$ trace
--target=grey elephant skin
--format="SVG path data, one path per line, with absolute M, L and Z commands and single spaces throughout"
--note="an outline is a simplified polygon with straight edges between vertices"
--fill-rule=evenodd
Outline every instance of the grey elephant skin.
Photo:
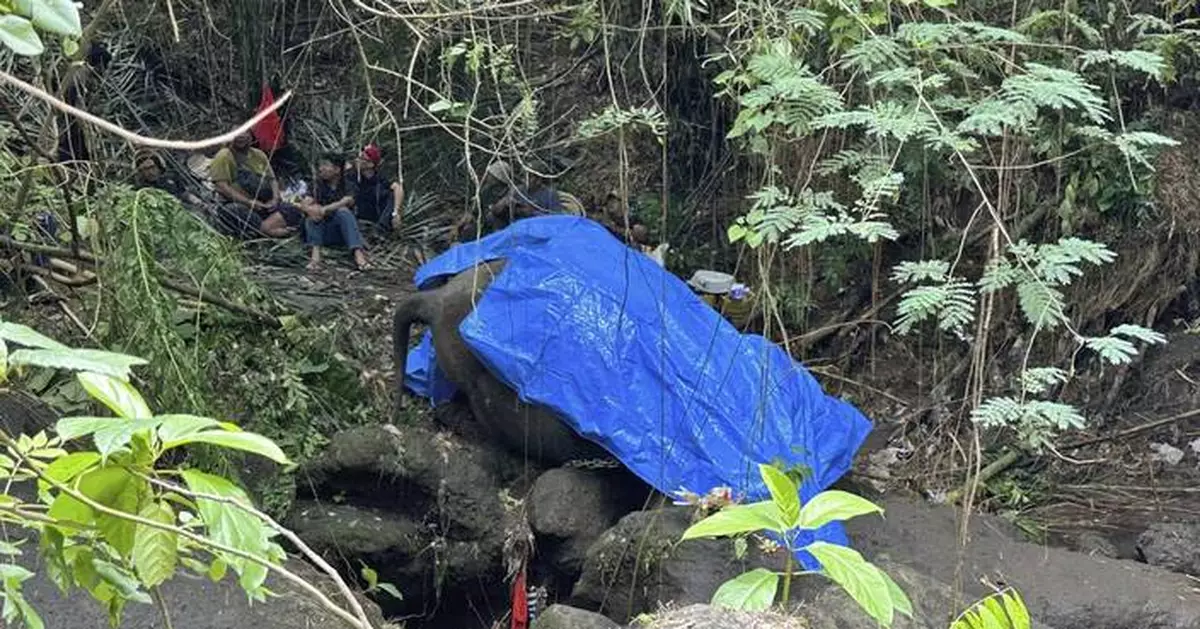
M 459 326 L 471 312 L 483 292 L 504 267 L 505 260 L 495 260 L 477 265 L 454 276 L 441 286 L 412 294 L 397 304 L 393 321 L 393 348 L 395 368 L 395 405 L 398 412 L 401 407 L 404 394 L 404 379 L 412 324 L 420 322 L 431 327 L 433 346 L 439 368 L 466 399 L 484 438 L 499 444 L 512 453 L 547 466 L 560 466 L 573 461 L 612 458 L 599 445 L 582 437 L 566 424 L 556 412 L 544 406 L 522 402 L 515 391 L 496 378 L 475 356 L 461 338 Z

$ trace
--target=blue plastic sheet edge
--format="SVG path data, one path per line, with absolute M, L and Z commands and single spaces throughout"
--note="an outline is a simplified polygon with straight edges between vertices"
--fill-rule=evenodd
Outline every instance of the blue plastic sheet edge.
M 490 293 L 524 262 L 534 263 L 525 254 L 553 243 L 554 239 L 577 231 L 593 241 L 610 240 L 603 245 L 634 251 L 610 236 L 603 227 L 584 217 L 547 216 L 518 221 L 507 228 L 476 241 L 457 245 L 417 269 L 414 280 L 419 290 L 427 289 L 456 274 L 482 262 L 506 257 L 510 261 L 482 297 L 475 311 L 460 326 L 464 341 L 498 379 L 514 388 L 523 400 L 555 406 L 552 400 L 531 399 L 520 381 L 514 381 L 496 361 L 481 355 L 480 329 L 488 325 L 479 315 L 484 309 Z M 827 488 L 848 471 L 851 461 L 871 430 L 871 423 L 852 405 L 823 393 L 804 367 L 784 354 L 782 349 L 760 335 L 742 335 L 748 347 L 767 350 L 776 363 L 782 355 L 803 381 L 814 386 L 829 414 L 846 418 L 843 435 L 845 444 L 836 460 L 826 462 L 825 469 L 819 469 L 801 486 L 801 500 L 805 501 Z M 455 388 L 438 369 L 430 335 L 427 331 L 417 346 L 410 351 L 404 385 L 411 391 L 436 406 L 453 398 Z M 817 540 L 848 547 L 849 541 L 841 522 L 832 522 L 815 531 L 797 530 L 788 534 L 799 549 Z M 669 495 L 680 487 L 667 486 L 644 473 L 620 451 L 615 452 L 604 434 L 588 434 L 569 413 L 562 413 L 575 430 L 604 447 L 652 486 Z M 693 294 L 680 279 L 659 267 L 647 257 L 639 270 L 644 273 L 659 272 L 666 275 L 663 283 L 672 283 L 677 295 L 686 294 L 695 302 L 689 307 L 706 309 L 720 320 L 718 325 L 730 325 Z M 754 469 L 753 479 L 747 478 L 744 498 L 749 501 L 768 499 L 769 494 L 757 475 L 756 466 L 745 466 Z M 795 555 L 805 570 L 820 570 L 820 563 L 809 553 L 800 551 Z M 808 454 L 781 457 L 788 464 L 812 461 Z M 687 487 L 692 491 L 703 494 L 709 487 Z

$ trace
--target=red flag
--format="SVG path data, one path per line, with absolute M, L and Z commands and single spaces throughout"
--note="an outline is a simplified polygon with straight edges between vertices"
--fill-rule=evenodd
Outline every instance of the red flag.
M 513 584 L 512 600 L 511 629 L 528 629 L 529 623 L 527 594 L 525 570 L 523 567 L 519 572 Z
M 276 110 L 257 123 L 252 129 L 252 133 L 260 149 L 269 153 L 278 150 L 284 146 L 286 142 L 281 118 Z M 273 105 L 275 100 L 273 93 L 268 83 L 263 82 L 262 95 L 256 113 L 260 113 Z

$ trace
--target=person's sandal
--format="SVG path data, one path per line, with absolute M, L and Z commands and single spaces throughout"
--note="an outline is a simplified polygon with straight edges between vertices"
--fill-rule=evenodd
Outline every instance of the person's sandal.
M 367 271 L 374 269 L 374 265 L 369 261 L 363 264 L 355 264 L 356 269 L 360 272 Z

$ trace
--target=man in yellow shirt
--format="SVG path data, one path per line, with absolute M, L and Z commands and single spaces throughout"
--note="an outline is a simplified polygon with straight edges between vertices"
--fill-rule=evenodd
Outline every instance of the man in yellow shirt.
M 227 202 L 221 207 L 219 220 L 232 235 L 245 236 L 247 232 L 259 232 L 273 238 L 287 237 L 297 230 L 304 218 L 299 208 L 281 201 L 281 188 L 266 154 L 251 145 L 252 135 L 247 132 L 236 137 L 229 146 L 220 149 L 209 166 L 210 176 L 218 192 Z

